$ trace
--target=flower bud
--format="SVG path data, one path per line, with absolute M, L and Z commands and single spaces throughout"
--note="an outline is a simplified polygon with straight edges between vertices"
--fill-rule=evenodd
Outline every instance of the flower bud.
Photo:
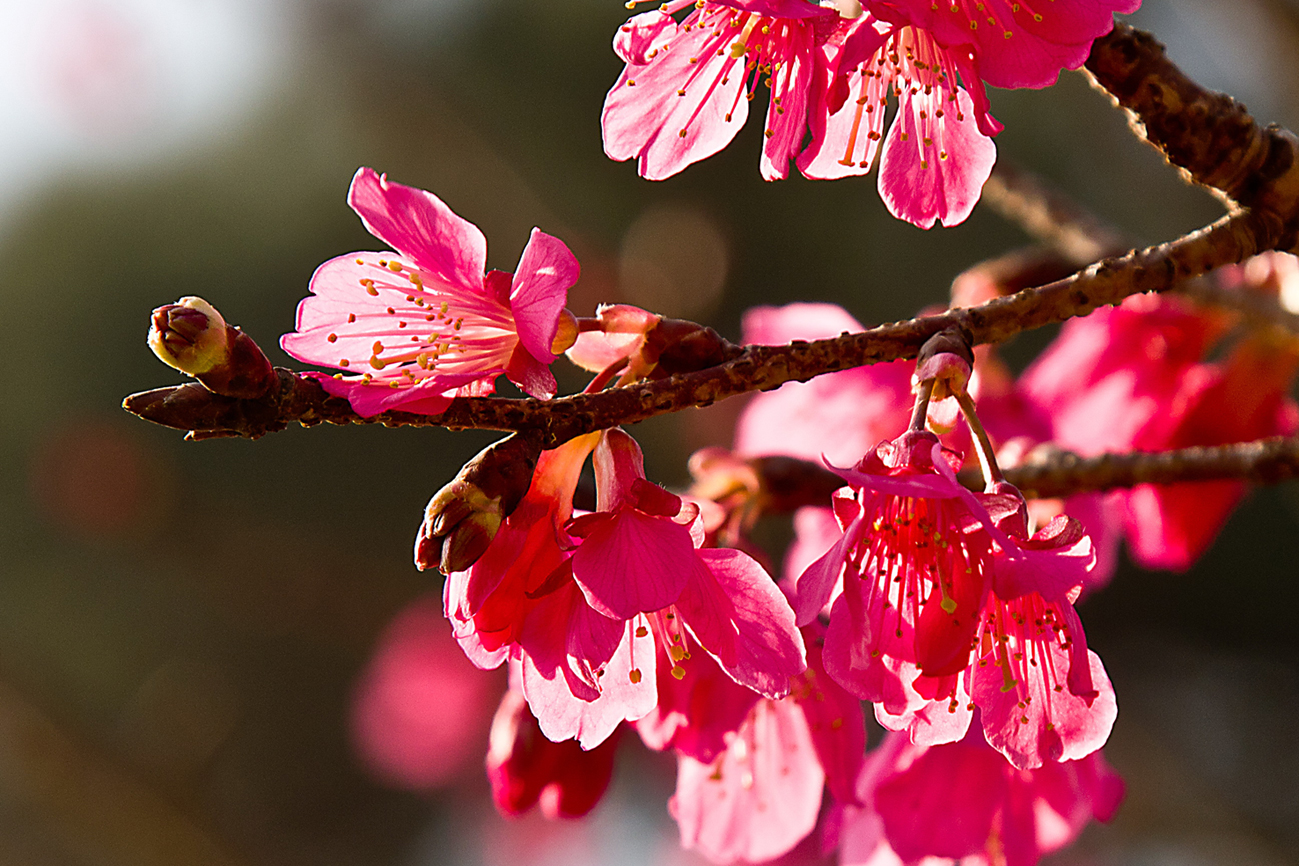
M 176 303 L 162 306 L 153 310 L 148 340 L 149 346 L 156 356 L 166 364 L 189 375 L 196 375 L 207 372 L 228 358 L 227 325 L 218 311 L 203 299 L 191 296 L 182 298 Z
M 455 478 L 430 499 L 415 542 L 414 561 L 420 571 L 436 567 L 445 574 L 469 568 L 487 549 L 505 519 L 512 513 L 528 490 L 541 450 L 536 440 L 516 433 L 489 446 L 468 462 Z
M 256 399 L 266 395 L 278 380 L 275 370 L 256 342 L 238 328 L 227 324 L 218 311 L 203 299 L 191 296 L 153 310 L 148 342 L 155 355 L 166 364 L 195 377 L 210 391 L 227 397 Z

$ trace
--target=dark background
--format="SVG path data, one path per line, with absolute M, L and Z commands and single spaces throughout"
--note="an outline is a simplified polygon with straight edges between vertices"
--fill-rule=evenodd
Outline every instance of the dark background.
M 760 181 L 756 122 L 723 153 L 657 185 L 601 155 L 598 110 L 620 67 L 608 44 L 627 11 L 614 0 L 326 0 L 272 3 L 196 0 L 57 2 L 41 13 L 7 0 L 0 105 L 8 117 L 0 142 L 0 406 L 0 864 L 616 864 L 683 863 L 665 807 L 673 765 L 626 739 L 612 795 L 583 826 L 501 821 L 491 809 L 476 745 L 446 767 L 439 789 L 415 794 L 377 780 L 351 746 L 348 722 L 354 687 L 387 622 L 439 583 L 411 567 L 410 546 L 425 500 L 491 437 L 432 430 L 297 428 L 257 441 L 190 442 L 120 411 L 124 394 L 178 381 L 144 346 L 149 310 L 187 294 L 204 296 L 285 364 L 277 345 L 317 263 L 345 251 L 377 248 L 343 200 L 358 164 L 435 192 L 488 235 L 490 265 L 511 271 L 532 225 L 565 239 L 584 266 L 569 306 L 587 316 L 598 301 L 621 300 L 710 323 L 733 339 L 746 306 L 802 300 L 838 301 L 866 324 L 909 316 L 925 304 L 944 303 L 952 276 L 1027 239 L 985 207 L 959 228 L 923 232 L 888 217 L 869 178 L 827 183 Z M 1254 492 L 1204 561 L 1187 575 L 1147 574 L 1128 567 L 1082 610 L 1091 644 L 1108 665 L 1123 708 L 1107 754 L 1129 781 L 1129 800 L 1117 820 L 1053 862 L 1111 864 L 1295 864 L 1299 838 L 1298 489 L 1291 484 Z M 1037 171 L 1143 243 L 1169 239 L 1218 217 L 1219 205 L 1177 178 L 1078 73 L 1048 91 L 992 92 L 1001 158 Z M 1262 120 L 1299 125 L 1299 6 L 1279 0 L 1150 0 L 1132 22 L 1154 30 L 1193 77 L 1244 99 Z M 636 428 L 652 479 L 681 485 L 692 448 L 729 441 L 731 410 L 660 418 Z M 484 719 L 431 700 L 428 707 L 485 744 Z M 1022 366 L 1050 335 L 1028 334 L 1006 350 Z

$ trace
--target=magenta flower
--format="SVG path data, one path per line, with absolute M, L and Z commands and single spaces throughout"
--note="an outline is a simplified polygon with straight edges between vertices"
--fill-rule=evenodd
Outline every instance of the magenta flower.
M 1111 451 L 1158 451 L 1198 445 L 1216 445 L 1290 433 L 1299 428 L 1299 411 L 1288 395 L 1299 358 L 1256 334 L 1239 341 L 1223 362 L 1207 363 L 1203 360 L 1226 326 L 1220 317 L 1197 311 L 1175 298 L 1135 297 L 1116 308 L 1102 310 L 1066 324 L 1058 338 L 1022 377 L 1022 389 L 1050 413 L 1057 443 L 1086 456 Z M 1119 516 L 1133 558 L 1144 567 L 1186 570 L 1205 551 L 1242 497 L 1246 488 L 1240 482 L 1221 481 L 1169 486 L 1144 485 L 1106 495 L 1109 511 Z M 1274 293 L 1280 286 L 1257 286 Z
M 832 677 L 860 698 L 884 702 L 890 675 L 885 658 L 914 665 L 931 677 L 949 676 L 967 668 L 979 612 L 989 589 L 993 539 L 986 530 L 987 516 L 972 494 L 955 481 L 954 467 L 931 432 L 910 432 L 896 440 L 882 442 L 851 470 L 839 470 L 851 487 L 837 493 L 833 505 L 844 534 L 826 554 L 806 569 L 796 582 L 798 622 L 806 624 L 817 616 L 841 581 L 843 589 L 834 602 L 826 644 L 826 667 Z
M 943 46 L 926 29 L 881 21 L 867 12 L 820 46 L 809 118 L 812 141 L 797 159 L 798 168 L 810 179 L 832 179 L 869 172 L 879 155 L 878 191 L 891 214 L 926 229 L 938 221 L 950 227 L 964 221 L 972 211 L 996 160 L 996 149 L 991 139 L 1003 127 L 992 117 L 975 62 L 966 46 Z M 889 95 L 897 96 L 899 110 L 887 133 L 883 132 Z
M 453 634 L 467 655 L 479 668 L 492 669 L 505 662 L 518 642 L 527 616 L 538 603 L 538 595 L 554 571 L 564 563 L 569 553 L 559 545 L 566 538 L 561 529 L 573 513 L 572 499 L 583 465 L 599 439 L 599 434 L 588 434 L 540 455 L 528 492 L 512 514 L 507 517 L 486 551 L 468 570 L 449 574 L 444 585 L 444 610 L 453 627 Z
M 573 741 L 554 743 L 543 736 L 521 693 L 513 688 L 504 695 L 492 724 L 486 768 L 496 808 L 506 816 L 519 816 L 538 804 L 543 815 L 551 819 L 580 817 L 591 811 L 607 789 L 612 773 L 618 737 L 611 737 L 590 751 L 584 751 Z
M 854 787 L 864 759 L 865 729 L 859 702 L 826 676 L 820 660 L 820 625 L 803 630 L 808 649 L 808 670 L 797 678 L 791 695 L 781 700 L 757 699 L 737 727 L 727 733 L 725 749 L 708 758 L 679 751 L 677 787 L 668 807 L 679 824 L 683 848 L 695 849 L 716 863 L 768 861 L 791 850 L 816 827 L 825 786 L 839 803 L 856 802 Z M 707 725 L 716 708 L 700 701 L 692 709 L 691 724 Z
M 1014 488 L 1003 484 L 995 494 L 971 494 L 956 481 L 954 468 L 931 433 L 913 432 L 881 444 L 852 470 L 839 470 L 851 486 L 835 495 L 835 511 L 844 535 L 798 578 L 795 609 L 800 622 L 810 622 L 833 597 L 825 654 L 826 671 L 845 689 L 876 704 L 876 717 L 887 729 L 908 731 L 914 743 L 935 744 L 962 738 L 975 706 L 982 707 L 985 736 L 1017 767 L 1030 768 L 1051 761 L 1082 757 L 1105 743 L 1117 712 L 1113 692 L 1099 659 L 1089 651 L 1073 604 L 1096 560 L 1089 540 L 1078 523 L 1064 516 L 1029 538 L 1025 502 Z
M 656 655 L 662 653 L 672 662 L 671 674 L 681 677 L 694 649 L 704 649 L 733 680 L 773 699 L 788 694 L 791 678 L 806 669 L 805 651 L 788 603 L 762 568 L 743 552 L 726 549 L 698 549 L 704 538 L 697 509 L 645 480 L 640 449 L 622 430 L 605 431 L 594 455 L 599 511 L 570 520 L 566 528 L 575 550 L 532 595 L 539 598 L 519 639 L 523 689 L 544 732 L 554 740 L 577 737 L 586 748 L 598 743 L 621 720 L 633 721 L 649 713 L 657 703 Z
M 1016 770 L 972 732 L 960 742 L 930 747 L 912 745 L 897 733 L 887 736 L 882 746 L 868 757 L 859 777 L 857 793 L 862 805 L 844 807 L 840 843 L 840 866 L 888 866 L 924 862 L 926 858 L 962 859 L 961 863 L 1033 866 L 1044 855 L 1068 845 L 1091 820 L 1109 821 L 1123 798 L 1123 782 L 1098 752 L 1078 761 L 1048 764 L 1035 770 Z
M 1141 440 L 1137 448 L 1148 450 L 1218 445 L 1294 434 L 1299 428 L 1299 409 L 1289 395 L 1299 363 L 1299 355 L 1262 334 L 1243 339 L 1222 363 L 1198 367 L 1181 397 L 1185 408 L 1176 427 L 1160 442 Z M 1126 505 L 1124 510 L 1126 534 L 1133 558 L 1146 567 L 1185 571 L 1206 551 L 1246 493 L 1246 485 L 1241 481 L 1224 480 L 1174 485 L 1140 485 L 1111 498 Z
M 865 4 L 876 17 L 927 31 L 938 44 L 950 49 L 966 49 L 977 63 L 979 76 L 991 86 L 1006 88 L 1041 88 L 1055 83 L 1062 68 L 1076 69 L 1085 62 L 1094 40 L 1112 30 L 1114 13 L 1132 13 L 1140 7 L 1140 0 L 949 0 L 940 4 L 926 0 L 867 0 Z
M 282 348 L 296 359 L 346 371 L 319 380 L 328 393 L 347 398 L 359 414 L 369 416 L 392 409 L 431 414 L 441 413 L 455 396 L 491 394 L 495 379 L 503 373 L 525 391 L 537 397 L 553 397 L 556 386 L 548 367 L 576 335 L 572 326 L 560 334 L 561 319 L 573 324 L 564 308 L 567 290 L 578 279 L 578 264 L 564 243 L 534 228 L 515 273 L 485 272 L 486 240 L 476 226 L 456 215 L 432 193 L 394 183 L 368 168 L 360 168 L 352 181 L 347 200 L 370 232 L 397 252 L 356 252 L 333 259 L 320 266 L 311 279 L 311 295 L 299 304 L 295 332 L 282 336 Z
M 726 147 L 747 119 L 748 105 L 762 81 L 771 90 L 761 164 L 762 176 L 769 181 L 787 176 L 788 164 L 802 144 L 817 30 L 828 28 L 838 15 L 833 11 L 802 0 L 670 0 L 655 10 L 633 17 L 620 28 L 614 40 L 614 50 L 627 65 L 605 100 L 602 119 L 605 153 L 617 161 L 637 158 L 640 176 L 655 180 L 664 179 Z M 692 10 L 679 24 L 672 15 L 688 7 Z

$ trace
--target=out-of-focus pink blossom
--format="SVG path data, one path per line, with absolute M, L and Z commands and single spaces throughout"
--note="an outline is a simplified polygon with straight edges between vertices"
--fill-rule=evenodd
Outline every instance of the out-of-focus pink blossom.
M 668 807 L 678 822 L 683 847 L 697 850 L 716 863 L 767 861 L 787 853 L 814 830 L 820 813 L 824 785 L 839 802 L 855 802 L 855 783 L 864 758 L 865 731 L 859 702 L 827 677 L 821 664 L 821 626 L 815 625 L 803 631 L 808 648 L 808 670 L 797 678 L 791 695 L 779 701 L 757 699 L 737 727 L 726 734 L 724 749 L 711 758 L 679 752 L 677 789 Z M 690 725 L 708 725 L 713 709 L 700 703 L 690 718 Z
M 855 368 L 818 377 L 806 383 L 790 382 L 775 390 L 752 396 L 736 424 L 734 451 L 743 456 L 786 455 L 819 462 L 824 458 L 837 465 L 848 465 L 877 444 L 905 427 L 910 417 L 912 361 L 898 361 Z M 821 303 L 797 303 L 779 307 L 759 306 L 746 311 L 742 322 L 744 343 L 778 345 L 797 340 L 815 340 L 864 331 L 864 327 L 840 306 Z
M 551 819 L 580 817 L 591 811 L 603 795 L 610 781 L 618 738 L 613 735 L 594 749 L 585 751 L 574 741 L 555 743 L 544 737 L 523 696 L 518 690 L 510 689 L 504 696 L 492 724 L 486 767 L 494 801 L 499 811 L 508 816 L 519 816 L 539 804 L 542 814 Z
M 1055 443 L 1084 456 L 1130 450 L 1140 442 L 1166 441 L 1189 406 L 1180 399 L 1210 345 L 1222 333 L 1219 319 L 1201 314 L 1179 298 L 1143 295 L 1130 297 L 1119 307 L 1105 308 L 1065 323 L 1057 339 L 1024 373 L 1020 382 L 1025 393 L 1051 415 Z
M 401 786 L 420 790 L 433 789 L 455 781 L 483 743 L 492 702 L 500 687 L 498 679 L 487 677 L 467 661 L 451 639 L 436 600 L 431 598 L 415 602 L 390 624 L 357 687 L 352 714 L 353 734 L 357 749 L 368 766 L 379 776 Z
M 1109 821 L 1123 798 L 1123 782 L 1098 752 L 1079 760 L 1047 764 L 1034 770 L 1016 770 L 972 731 L 961 741 L 945 745 L 916 747 L 899 734 L 889 734 L 881 747 L 869 755 L 858 779 L 857 793 L 860 804 L 844 807 L 840 843 L 840 866 L 892 866 L 947 863 L 959 858 L 964 866 L 1034 866 L 1042 856 L 1069 844 L 1091 820 Z
M 1273 435 L 1289 435 L 1299 428 L 1299 410 L 1288 394 L 1299 360 L 1293 351 L 1271 344 L 1266 335 L 1254 334 L 1242 339 L 1220 363 L 1202 361 L 1225 327 L 1222 317 L 1196 311 L 1177 298 L 1138 296 L 1117 307 L 1066 323 L 1059 337 L 1022 377 L 1023 391 L 1051 413 L 1056 443 L 1086 456 L 1107 452 L 1150 451 L 1247 441 Z M 1106 494 L 1107 509 L 1121 521 L 1133 558 L 1144 567 L 1185 570 L 1206 550 L 1246 490 L 1243 484 L 1233 480 L 1164 486 L 1146 485 Z M 1268 274 L 1255 259 L 1253 271 L 1261 282 L 1268 282 Z M 1283 280 L 1279 275 L 1269 291 L 1277 293 Z
M 803 141 L 815 42 L 819 31 L 830 28 L 838 13 L 802 0 L 671 0 L 653 11 L 637 15 L 618 28 L 613 49 L 627 65 L 605 100 L 602 119 L 605 153 L 614 160 L 637 159 L 640 175 L 653 180 L 664 179 L 726 147 L 747 119 L 749 101 L 764 81 L 771 92 L 760 171 L 766 180 L 782 179 Z M 691 11 L 680 23 L 671 16 L 689 7 Z
M 485 270 L 486 240 L 476 226 L 456 215 L 432 193 L 395 183 L 367 168 L 360 168 L 352 181 L 348 201 L 370 232 L 397 252 L 353 252 L 322 264 L 311 278 L 311 295 L 299 304 L 295 331 L 281 338 L 283 349 L 299 360 L 347 371 L 319 379 L 329 393 L 348 398 L 356 412 L 367 417 L 391 409 L 432 414 L 441 413 L 456 395 L 489 395 L 501 373 L 533 396 L 552 397 L 557 385 L 548 367 L 575 336 L 575 327 L 560 332 L 561 320 L 574 323 L 564 309 L 568 288 L 576 282 L 580 268 L 564 243 L 534 228 L 514 274 Z

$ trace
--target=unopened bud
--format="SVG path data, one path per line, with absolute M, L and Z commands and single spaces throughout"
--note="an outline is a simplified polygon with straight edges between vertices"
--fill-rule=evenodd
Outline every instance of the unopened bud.
M 505 519 L 512 513 L 527 492 L 541 449 L 536 440 L 516 433 L 489 446 L 469 461 L 453 480 L 436 493 L 429 502 L 415 542 L 414 557 L 415 564 L 421 571 L 435 567 L 446 574 L 467 569 L 485 552 Z
M 210 391 L 227 397 L 255 399 L 266 395 L 277 382 L 277 376 L 269 360 L 252 338 L 236 327 L 227 324 L 218 311 L 203 299 L 191 296 L 153 310 L 148 338 L 149 346 L 157 357 L 170 366 L 195 377 Z
M 191 296 L 182 298 L 176 303 L 156 308 L 152 314 L 148 343 L 155 355 L 166 364 L 189 375 L 196 375 L 207 372 L 228 359 L 227 325 L 218 311 L 203 299 Z

